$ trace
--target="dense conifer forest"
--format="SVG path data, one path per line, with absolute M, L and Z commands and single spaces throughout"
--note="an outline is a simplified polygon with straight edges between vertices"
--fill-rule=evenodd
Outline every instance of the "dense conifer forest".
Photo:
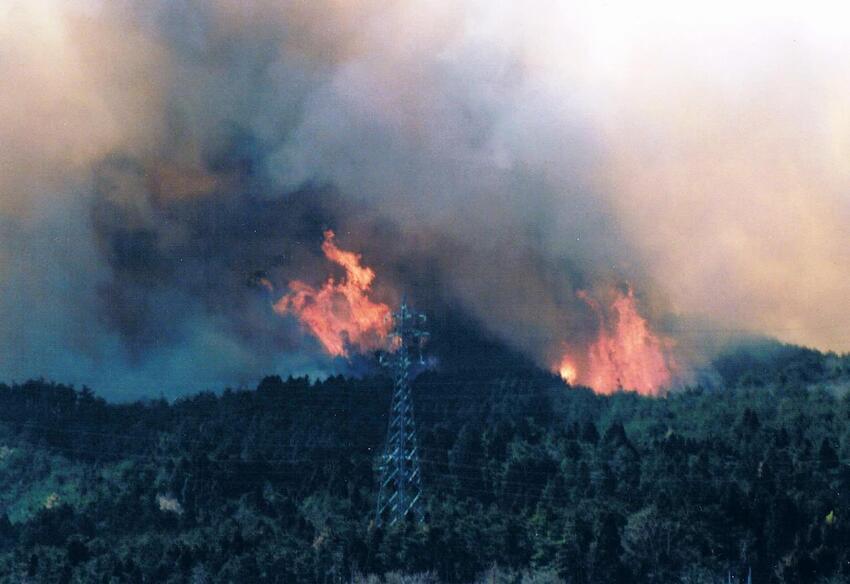
M 655 400 L 628 393 L 600 396 L 530 368 L 485 372 L 432 371 L 421 374 L 413 385 L 427 503 L 426 523 L 376 527 L 374 520 L 378 459 L 387 425 L 391 383 L 385 377 L 311 379 L 267 377 L 254 389 L 198 394 L 171 402 L 107 403 L 91 390 L 40 380 L 0 387 L 0 582 L 313 582 L 692 583 L 745 582 L 749 572 L 754 583 L 847 582 L 850 578 L 850 358 L 778 346 L 769 352 L 740 350 L 721 357 L 713 366 L 722 380 L 711 387 L 692 387 Z

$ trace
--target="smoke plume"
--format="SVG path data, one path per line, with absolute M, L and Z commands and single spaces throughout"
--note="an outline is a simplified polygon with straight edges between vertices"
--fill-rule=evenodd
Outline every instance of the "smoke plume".
M 43 376 L 89 384 L 111 397 L 168 394 L 249 383 L 270 371 L 321 374 L 347 369 L 345 359 L 331 359 L 294 318 L 279 318 L 272 308 L 294 280 L 317 288 L 339 269 L 322 256 L 323 232 L 333 228 L 340 249 L 355 250 L 374 272 L 373 301 L 393 306 L 405 290 L 419 306 L 446 315 L 460 311 L 491 336 L 545 367 L 559 367 L 563 347 L 592 346 L 600 333 L 599 316 L 583 298 L 615 298 L 626 288 L 651 328 L 676 347 L 678 364 L 701 362 L 708 342 L 736 333 L 763 334 L 824 349 L 848 350 L 850 183 L 850 43 L 845 18 L 829 6 L 740 8 L 730 2 L 691 11 L 659 0 L 638 10 L 628 3 L 365 0 L 361 2 L 242 0 L 12 0 L 0 7 L 0 325 L 0 379 Z

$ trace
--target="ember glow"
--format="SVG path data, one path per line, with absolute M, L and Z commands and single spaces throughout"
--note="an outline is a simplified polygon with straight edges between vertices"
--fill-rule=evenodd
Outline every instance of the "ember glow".
M 558 367 L 558 373 L 563 380 L 569 384 L 572 385 L 576 383 L 578 375 L 577 369 L 568 356 L 565 356 Z
M 609 309 L 605 310 L 599 303 L 586 292 L 580 292 L 579 296 L 592 308 L 599 318 L 599 329 L 597 339 L 587 348 L 582 371 L 576 367 L 570 355 L 564 355 L 557 367 L 558 374 L 569 384 L 579 383 L 590 386 L 598 393 L 609 394 L 621 389 L 632 390 L 644 395 L 656 395 L 671 384 L 676 366 L 671 353 L 672 341 L 654 333 L 646 319 L 639 313 L 633 290 L 629 287 L 626 292 L 617 291 L 616 296 Z
M 274 311 L 281 315 L 294 314 L 306 329 L 318 339 L 327 353 L 333 356 L 347 357 L 351 348 L 362 351 L 373 350 L 383 345 L 391 325 L 390 310 L 386 304 L 373 302 L 368 296 L 376 273 L 371 268 L 361 265 L 361 255 L 341 249 L 335 244 L 333 231 L 329 230 L 324 233 L 322 249 L 326 258 L 344 268 L 345 276 L 338 282 L 331 276 L 319 290 L 300 280 L 291 281 L 289 285 L 291 292 L 274 303 Z

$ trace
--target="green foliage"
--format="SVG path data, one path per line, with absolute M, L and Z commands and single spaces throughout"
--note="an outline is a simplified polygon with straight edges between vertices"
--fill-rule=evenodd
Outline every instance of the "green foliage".
M 0 582 L 269 582 L 372 583 L 500 582 L 513 584 L 635 582 L 740 582 L 751 568 L 755 583 L 848 581 L 850 561 L 850 397 L 816 388 L 822 379 L 846 384 L 845 369 L 810 364 L 815 357 L 803 351 L 750 376 L 727 363 L 737 387 L 710 391 L 698 387 L 655 400 L 628 394 L 601 397 L 585 389 L 568 389 L 545 373 L 474 381 L 427 373 L 415 381 L 414 394 L 428 511 L 426 524 L 375 528 L 376 464 L 384 438 L 391 392 L 385 379 L 264 379 L 256 391 L 205 393 L 170 403 L 108 404 L 88 392 L 40 381 L 0 388 Z M 788 372 L 801 358 L 807 373 L 792 377 Z

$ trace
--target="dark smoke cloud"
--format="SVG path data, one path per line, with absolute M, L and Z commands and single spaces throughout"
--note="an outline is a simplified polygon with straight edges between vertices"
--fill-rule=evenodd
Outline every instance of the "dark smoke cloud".
M 671 185 L 692 199 L 687 187 L 732 140 L 722 119 L 712 124 L 722 141 L 702 141 L 646 105 L 671 80 L 658 73 L 650 92 L 630 81 L 628 99 L 619 83 L 596 79 L 587 51 L 584 6 L 553 35 L 545 14 L 476 3 L 213 1 L 122 0 L 115 2 L 12 2 L 0 12 L 0 74 L 6 79 L 0 94 L 0 169 L 0 377 L 14 380 L 38 374 L 91 385 L 110 396 L 157 395 L 251 383 L 267 372 L 331 373 L 349 365 L 327 359 L 293 321 L 274 316 L 270 304 L 293 278 L 319 283 L 329 274 L 319 248 L 323 229 L 334 228 L 342 247 L 358 250 L 378 274 L 376 294 L 391 303 L 405 290 L 439 316 L 460 313 L 487 333 L 548 367 L 562 341 L 587 342 L 596 331 L 596 319 L 574 292 L 633 283 L 644 311 L 659 328 L 687 328 L 674 314 L 683 311 L 727 327 L 741 319 L 735 299 L 758 304 L 788 281 L 785 264 L 773 269 L 769 292 L 761 293 L 738 258 L 732 292 L 700 314 L 708 274 L 691 266 L 696 260 L 718 265 L 738 250 L 724 238 L 719 253 L 711 247 L 721 229 L 711 222 L 693 243 L 675 226 L 696 224 L 683 205 L 666 205 Z M 825 240 L 803 242 L 829 283 L 807 286 L 807 294 L 826 301 L 848 290 L 821 260 L 834 247 L 828 198 L 806 211 L 810 221 L 825 223 Z M 770 254 L 769 228 L 784 217 L 748 231 L 747 214 L 729 211 L 736 187 L 752 185 L 750 174 L 728 180 L 710 209 L 727 217 L 729 233 L 744 232 L 761 246 L 758 257 Z M 819 322 L 795 299 L 790 316 L 765 319 L 760 308 L 743 326 L 767 328 L 788 322 L 807 342 L 830 343 L 817 334 Z M 723 117 L 724 90 L 710 85 L 696 103 Z M 680 332 L 680 349 L 697 360 L 694 338 Z M 693 154 L 669 165 L 659 153 L 669 151 Z M 258 273 L 278 286 L 273 295 L 257 283 Z M 767 166 L 772 150 L 764 146 L 755 162 Z M 757 194 L 762 210 L 769 208 L 770 189 Z M 799 174 L 830 174 L 814 164 Z M 773 115 L 765 115 L 765 126 L 782 125 Z M 839 202 L 837 217 L 846 216 L 847 204 Z

